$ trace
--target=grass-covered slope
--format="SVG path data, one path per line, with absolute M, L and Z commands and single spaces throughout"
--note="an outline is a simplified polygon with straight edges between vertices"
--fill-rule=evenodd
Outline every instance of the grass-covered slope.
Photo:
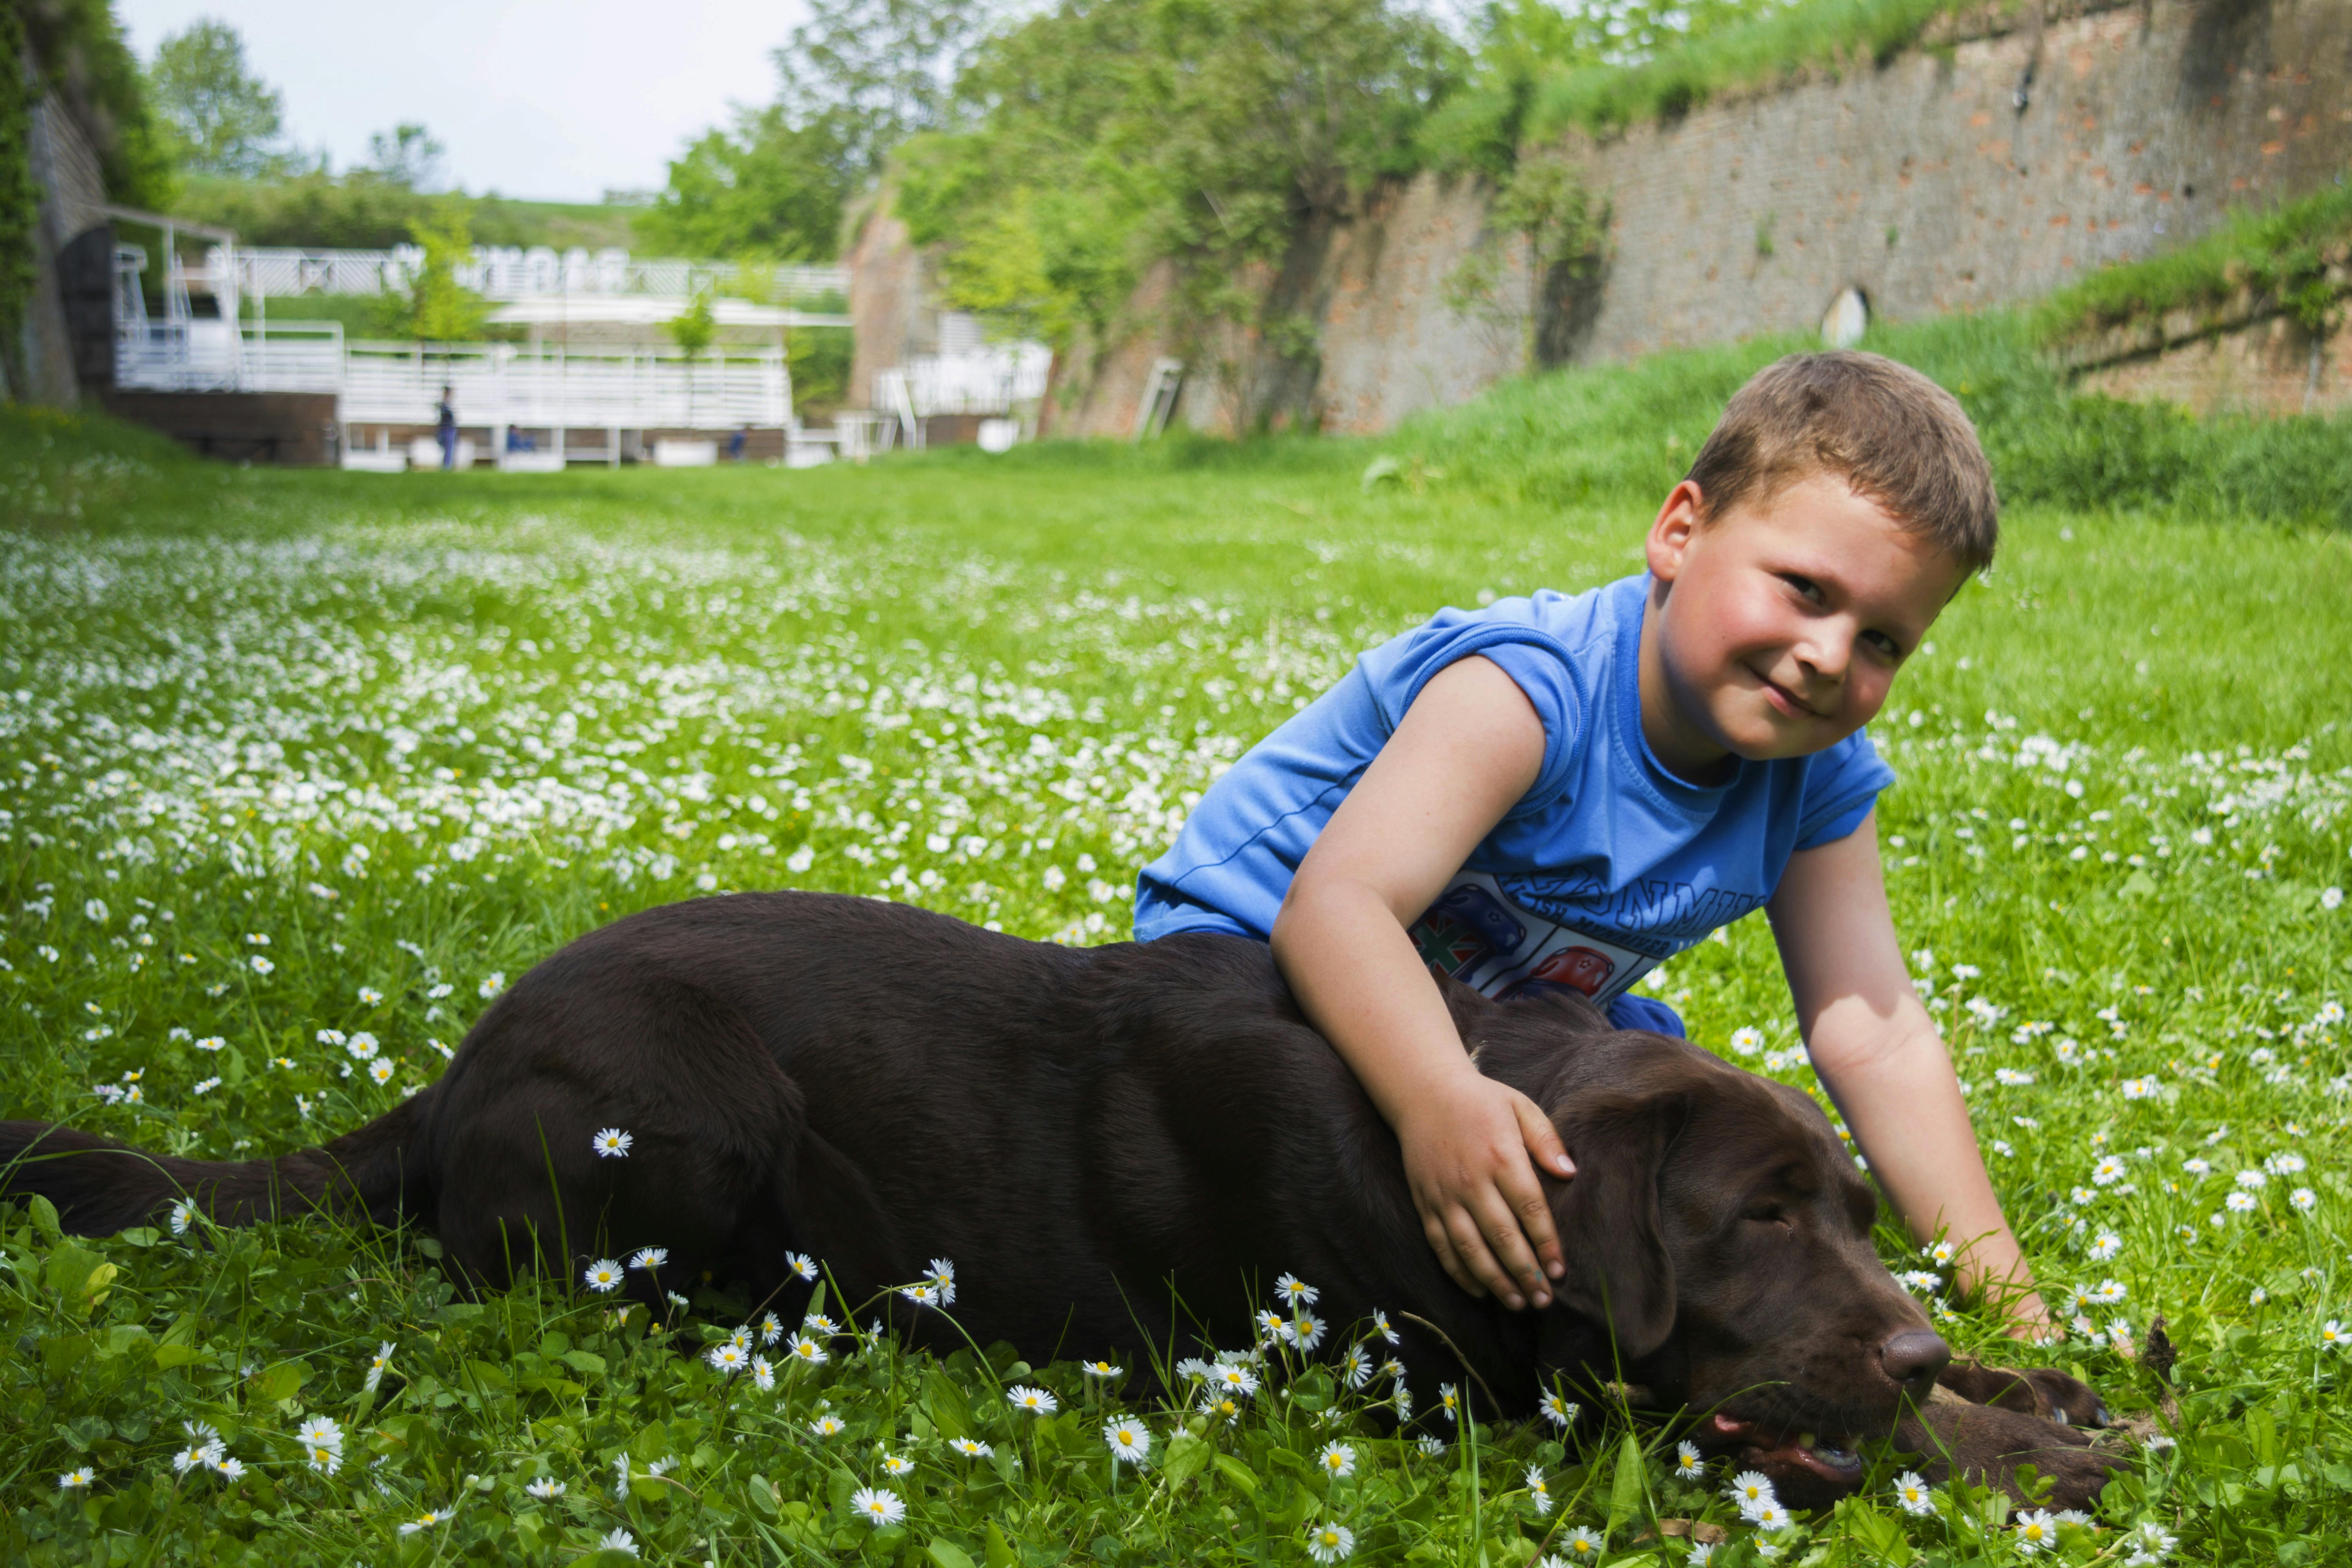
M 1109 941 L 1127 930 L 1126 889 L 1219 766 L 1344 670 L 1354 653 L 1445 605 L 1631 571 L 1642 526 L 1759 347 L 1517 384 L 1384 443 L 1056 447 L 897 457 L 860 468 L 388 477 L 232 470 L 104 423 L 0 414 L 0 1115 L 58 1116 L 160 1148 L 211 1156 L 294 1148 L 356 1125 L 433 1078 L 487 997 L 569 936 L 648 903 L 788 884 L 907 899 L 1032 936 Z M 0 1554 L 16 1563 L 573 1563 L 601 1550 L 667 1563 L 1305 1563 L 1313 1526 L 1339 1525 L 1367 1563 L 1682 1563 L 1653 1533 L 1664 1519 L 1727 1529 L 1715 1563 L 2008 1563 L 2018 1533 L 2003 1507 L 1948 1490 L 1906 1513 L 1881 1460 L 1865 1498 L 1771 1540 L 1739 1523 L 1717 1475 L 1680 1476 L 1670 1433 L 1589 1408 L 1569 1433 L 1433 1421 L 1427 1451 L 1373 1417 L 1397 1380 L 1349 1388 L 1342 1355 L 1368 1329 L 1332 1323 L 1314 1351 L 1267 1350 L 1234 1419 L 1142 1394 L 1134 1360 L 1108 1381 L 982 1349 L 938 1365 L 866 1336 L 866 1303 L 768 1344 L 755 1307 L 677 1281 L 692 1306 L 653 1324 L 565 1281 L 466 1302 L 437 1274 L 429 1239 L 304 1226 L 67 1241 L 26 1209 L 0 1210 Z M 2321 1563 L 2352 1526 L 2342 1358 L 2326 1336 L 2346 1319 L 2352 847 L 2352 540 L 2220 503 L 2220 475 L 2259 468 L 2252 426 L 2188 426 L 2189 494 L 2074 506 L 2064 443 L 2119 462 L 1990 327 L 1886 343 L 1961 374 L 2013 497 L 2000 563 L 1947 610 L 1874 731 L 1898 773 L 1879 826 L 1899 934 L 1951 1042 L 2003 1200 L 2073 1335 L 2031 1355 L 2087 1376 L 2119 1410 L 2158 1419 L 2167 1391 L 2137 1355 L 2159 1312 L 2179 1349 L 2174 1419 L 2057 1559 L 2121 1563 L 2153 1525 L 2184 1563 Z M 1674 960 L 1655 984 L 1706 1046 L 1812 1091 L 1762 921 Z M 2019 1356 L 1891 1226 L 1882 1241 L 1963 1350 Z M 1146 1424 L 1151 1463 L 1115 1469 L 1102 1431 L 1118 1415 Z M 1454 1369 L 1415 1364 L 1402 1383 L 1427 1413 Z M 707 1359 L 746 1325 L 766 1374 Z M 1012 1384 L 1054 1394 L 1048 1417 L 1013 1408 Z M 869 1488 L 906 1510 L 877 1525 L 858 1506 Z

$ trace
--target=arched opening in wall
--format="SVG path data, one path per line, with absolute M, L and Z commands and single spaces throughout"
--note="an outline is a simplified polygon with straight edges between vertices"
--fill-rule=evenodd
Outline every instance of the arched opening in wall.
M 1830 303 L 1821 321 L 1821 334 L 1824 342 L 1832 349 L 1850 349 L 1861 342 L 1869 325 L 1870 309 L 1866 293 L 1857 285 L 1849 285 L 1841 290 Z

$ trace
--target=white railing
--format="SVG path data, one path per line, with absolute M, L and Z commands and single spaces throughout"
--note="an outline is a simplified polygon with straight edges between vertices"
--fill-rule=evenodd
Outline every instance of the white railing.
M 627 294 L 684 299 L 712 286 L 733 289 L 746 282 L 781 304 L 827 293 L 848 293 L 848 269 L 838 266 L 780 265 L 746 279 L 735 263 L 636 257 L 618 247 L 600 250 L 475 247 L 470 261 L 453 269 L 459 284 L 494 300 L 561 293 Z M 237 292 L 267 298 L 316 292 L 332 295 L 369 295 L 405 289 L 423 266 L 424 251 L 416 246 L 398 246 L 383 251 L 214 247 L 196 276 L 215 278 L 229 270 Z
M 467 426 L 674 428 L 791 427 L 793 422 L 790 372 L 781 350 L 711 351 L 691 358 L 677 349 L 534 350 L 518 344 L 422 344 L 344 340 L 336 322 L 251 323 L 234 334 L 224 322 L 198 319 L 180 326 L 153 325 L 118 336 L 117 384 L 128 388 L 176 391 L 317 392 L 339 394 L 343 424 L 432 426 L 443 386 L 450 387 L 461 424 Z
M 421 345 L 354 342 L 345 346 L 341 412 L 343 424 L 432 424 L 442 388 L 448 385 L 460 425 L 480 426 L 725 429 L 746 424 L 771 428 L 792 425 L 790 371 L 780 350 L 730 353 L 716 349 L 690 358 L 677 350 L 542 351 L 508 344 Z
M 875 407 L 919 418 L 940 414 L 1004 415 L 1044 395 L 1052 360 L 1051 350 L 1039 342 L 1015 342 L 960 353 L 912 357 L 906 364 L 877 372 L 874 394 Z

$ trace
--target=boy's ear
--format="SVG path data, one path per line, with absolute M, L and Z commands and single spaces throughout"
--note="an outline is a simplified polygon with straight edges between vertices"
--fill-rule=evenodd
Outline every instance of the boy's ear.
M 1679 574 L 1683 557 L 1692 537 L 1704 520 L 1704 495 L 1696 482 L 1685 479 L 1678 483 L 1664 501 L 1645 539 L 1645 565 L 1658 583 L 1670 584 Z
M 1461 982 L 1433 963 L 1427 966 L 1451 1016 L 1458 1037 L 1462 1038 L 1466 1047 L 1471 1044 L 1472 1031 L 1475 1024 L 1493 1005 L 1484 994 Z

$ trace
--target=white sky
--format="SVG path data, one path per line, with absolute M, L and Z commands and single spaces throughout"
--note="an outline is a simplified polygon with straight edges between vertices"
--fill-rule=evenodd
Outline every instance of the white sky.
M 281 92 L 289 133 L 304 148 L 326 147 L 339 171 L 363 160 L 371 132 L 419 120 L 446 146 L 443 177 L 469 190 L 541 199 L 595 201 L 605 188 L 658 188 L 666 182 L 666 163 L 699 132 L 729 118 L 730 102 L 764 103 L 774 86 L 769 55 L 804 14 L 801 0 L 661 0 L 653 5 L 607 0 L 408 0 L 373 5 L 323 0 L 116 0 L 116 12 L 142 61 L 166 36 L 207 15 L 227 22 L 244 37 L 250 68 Z

